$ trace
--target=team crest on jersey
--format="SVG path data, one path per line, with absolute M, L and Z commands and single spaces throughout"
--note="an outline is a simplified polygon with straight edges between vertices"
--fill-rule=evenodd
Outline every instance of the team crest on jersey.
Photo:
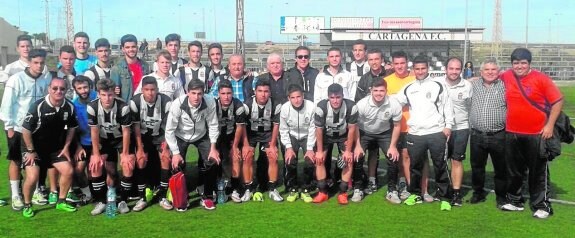
M 390 112 L 388 111 L 387 110 L 384 114 L 386 118 L 390 116 Z
M 426 94 L 426 98 L 429 99 L 431 98 L 431 92 L 427 92 Z
M 459 92 L 458 96 L 458 100 L 462 100 L 463 98 L 463 93 L 461 92 Z
M 175 91 L 175 84 L 172 84 L 171 86 L 173 91 Z
M 343 79 L 340 75 L 340 77 L 336 77 L 335 82 L 336 83 L 342 85 L 343 85 Z
M 68 112 L 64 112 L 63 115 L 63 120 L 67 120 L 68 118 Z
M 204 71 L 200 71 L 199 73 L 199 77 L 204 78 L 205 76 L 205 72 Z

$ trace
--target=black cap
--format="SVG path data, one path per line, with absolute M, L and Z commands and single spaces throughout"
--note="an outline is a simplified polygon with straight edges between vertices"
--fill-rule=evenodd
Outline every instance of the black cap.
M 133 42 L 137 43 L 138 42 L 136 36 L 135 36 L 131 34 L 127 34 L 123 36 L 122 36 L 120 41 L 121 43 L 122 48 L 126 42 Z
M 108 47 L 109 49 L 110 45 L 109 41 L 105 38 L 101 38 L 96 41 L 94 46 L 96 49 L 100 47 Z

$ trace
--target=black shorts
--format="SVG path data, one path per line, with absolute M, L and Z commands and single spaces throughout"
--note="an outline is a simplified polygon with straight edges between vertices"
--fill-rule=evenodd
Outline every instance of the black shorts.
M 22 135 L 20 132 L 14 131 L 14 134 L 12 138 L 8 138 L 8 133 L 6 130 L 6 135 L 8 147 L 8 151 L 7 158 L 8 160 L 17 161 L 21 161 L 22 159 L 22 152 L 21 148 L 22 140 Z
M 70 162 L 64 157 L 58 157 L 61 151 L 50 152 L 38 151 L 37 152 L 38 156 L 35 161 L 35 164 L 40 167 L 49 168 L 53 168 L 53 164 L 61 162 Z M 30 165 L 24 165 L 24 163 L 22 163 L 21 168 L 24 168 Z M 22 153 L 22 159 L 26 154 L 27 153 Z
M 466 155 L 467 143 L 468 145 L 470 130 L 468 129 L 463 129 L 459 130 L 455 130 L 451 132 L 451 135 L 449 139 L 448 146 L 448 158 L 450 158 L 457 161 L 461 161 L 465 160 Z
M 406 149 L 407 149 L 407 132 L 401 132 L 397 142 L 397 144 L 396 146 L 399 152 L 401 153 L 401 150 Z
M 89 162 L 93 151 L 92 152 L 93 148 L 92 145 L 81 145 L 81 146 L 84 150 L 86 155 L 84 156 L 86 157 L 82 157 L 80 161 L 82 161 Z
M 123 149 L 123 142 L 121 138 L 119 139 L 113 139 L 109 140 L 101 138 L 100 139 L 100 154 L 102 155 L 106 155 L 109 157 L 105 160 L 108 162 L 118 162 L 118 158 L 120 152 L 121 153 Z M 134 155 L 135 151 L 134 146 L 131 144 L 129 147 L 129 153 Z

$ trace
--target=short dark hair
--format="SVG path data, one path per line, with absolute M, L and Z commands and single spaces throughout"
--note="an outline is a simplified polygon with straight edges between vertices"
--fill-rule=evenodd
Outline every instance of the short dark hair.
M 142 88 L 147 85 L 149 84 L 153 84 L 156 87 L 158 87 L 158 84 L 156 78 L 152 76 L 147 76 L 143 77 L 141 82 Z
M 49 86 L 52 86 L 52 82 L 56 80 L 63 80 L 64 82 L 65 88 L 67 89 L 69 88 L 69 84 L 68 80 L 65 79 L 60 77 L 52 77 L 50 81 Z
M 258 87 L 267 86 L 268 88 L 271 87 L 270 83 L 268 79 L 260 79 L 255 83 L 255 87 L 253 88 L 257 89 Z
M 213 43 L 209 45 L 208 48 L 208 53 L 211 49 L 215 48 L 219 49 L 222 54 L 223 54 L 223 49 L 221 44 L 219 43 Z
M 328 56 L 329 54 L 329 52 L 336 51 L 340 53 L 341 56 L 341 52 L 342 53 L 340 48 L 336 47 L 332 47 L 328 49 L 327 54 Z
M 368 49 L 367 46 L 366 42 L 362 39 L 357 39 L 352 45 L 352 47 L 356 45 L 362 45 L 364 46 L 364 50 L 367 50 Z
M 288 98 L 291 93 L 299 91 L 299 92 L 303 93 L 303 87 L 298 84 L 290 84 L 287 89 L 288 94 Z
M 413 61 L 413 65 L 421 63 L 425 63 L 428 67 L 429 66 L 429 62 L 426 56 L 422 55 L 419 55 L 415 57 Z
M 343 95 L 343 88 L 340 84 L 334 83 L 328 87 L 327 93 L 328 91 L 328 96 L 332 94 Z
M 223 78 L 219 81 L 218 86 L 218 92 L 223 88 L 230 88 L 233 92 L 233 88 L 231 82 L 227 79 L 223 79 Z
M 203 93 L 203 91 L 205 86 L 204 82 L 201 81 L 197 79 L 193 79 L 195 80 L 191 80 L 188 85 L 188 92 L 193 90 L 200 89 L 201 89 Z
M 87 33 L 83 32 L 77 32 L 74 36 L 73 40 L 74 39 L 75 40 L 77 38 L 86 38 L 89 42 L 89 37 Z
M 17 38 L 17 47 L 21 41 L 27 41 L 31 44 L 29 45 L 32 45 L 32 40 L 30 35 L 19 35 Z
M 165 38 L 165 44 L 166 46 L 169 42 L 173 41 L 177 41 L 179 45 L 181 42 L 181 37 L 180 35 L 175 33 L 170 33 L 172 34 L 168 34 Z
M 122 47 L 124 47 L 124 44 L 127 42 L 133 42 L 137 44 L 138 42 L 136 36 L 135 36 L 132 34 L 127 34 L 123 36 L 122 36 L 120 40 L 121 46 Z
M 96 85 L 97 91 L 109 91 L 114 90 L 116 85 L 115 84 L 112 80 L 105 78 L 100 80 L 99 80 Z
M 110 44 L 108 40 L 105 38 L 101 38 L 99 39 L 95 42 L 94 47 L 96 49 L 100 47 L 105 47 L 110 48 Z
M 28 59 L 29 61 L 34 58 L 39 57 L 46 58 L 47 54 L 47 52 L 45 50 L 41 49 L 33 49 L 29 51 Z
M 188 48 L 189 51 L 192 46 L 196 46 L 200 48 L 200 51 L 203 51 L 203 48 L 202 43 L 196 40 L 197 41 L 193 41 L 189 43 L 187 48 Z
M 527 60 L 530 64 L 532 60 L 532 55 L 530 51 L 528 49 L 524 48 L 516 48 L 511 54 L 511 62 L 515 61 L 516 60 Z
M 60 52 L 59 55 L 60 55 L 65 52 L 66 53 L 76 54 L 75 53 L 75 51 L 73 47 L 69 45 L 65 45 L 60 48 Z
M 406 53 L 403 51 L 396 51 L 391 54 L 392 60 L 398 58 L 403 58 L 407 61 L 408 61 L 408 57 L 407 53 Z
M 367 51 L 367 55 L 372 54 L 377 54 L 375 53 L 379 54 L 381 59 L 383 60 L 383 52 L 379 49 L 370 49 L 368 50 Z
M 309 54 L 311 55 L 311 50 L 306 46 L 299 46 L 295 49 L 294 53 L 297 57 L 297 52 L 301 50 L 306 50 L 308 53 Z
M 451 56 L 453 57 L 450 57 L 446 60 L 445 65 L 446 68 L 449 63 L 450 62 L 454 60 L 459 62 L 460 63 L 462 68 L 464 67 L 463 62 L 459 57 Z
M 92 87 L 92 80 L 86 76 L 82 75 L 79 75 L 75 77 L 74 78 L 72 81 L 72 87 L 76 88 L 75 87 L 75 85 L 78 84 L 87 83 L 90 88 Z
M 380 87 L 382 86 L 386 88 L 387 90 L 387 82 L 382 78 L 376 78 L 376 79 L 372 81 L 371 86 L 372 88 L 376 87 Z

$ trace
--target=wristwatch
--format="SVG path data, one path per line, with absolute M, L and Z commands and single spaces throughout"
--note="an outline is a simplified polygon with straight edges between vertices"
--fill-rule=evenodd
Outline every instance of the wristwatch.
M 33 149 L 27 149 L 27 151 L 26 149 L 27 153 L 33 153 L 37 152 Z

